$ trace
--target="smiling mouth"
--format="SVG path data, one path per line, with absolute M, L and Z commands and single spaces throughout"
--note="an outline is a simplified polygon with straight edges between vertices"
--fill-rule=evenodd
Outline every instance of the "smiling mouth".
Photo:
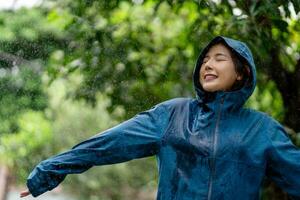
M 217 77 L 217 76 L 212 74 L 208 74 L 204 76 L 204 80 L 206 81 L 210 81 L 216 79 Z

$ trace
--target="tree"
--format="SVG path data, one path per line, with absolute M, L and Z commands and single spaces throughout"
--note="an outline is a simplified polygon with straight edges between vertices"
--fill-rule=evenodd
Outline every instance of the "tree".
M 0 39 L 0 102 L 0 118 L 1 122 L 0 129 L 0 135 L 4 133 L 12 133 L 17 132 L 19 127 L 17 123 L 18 117 L 24 112 L 29 109 L 36 110 L 44 110 L 47 105 L 46 95 L 44 94 L 41 76 L 44 70 L 43 66 L 52 50 L 64 45 L 65 40 L 60 35 L 58 29 L 48 25 L 45 15 L 37 9 L 21 9 L 17 11 L 0 11 L 0 28 L 1 32 Z

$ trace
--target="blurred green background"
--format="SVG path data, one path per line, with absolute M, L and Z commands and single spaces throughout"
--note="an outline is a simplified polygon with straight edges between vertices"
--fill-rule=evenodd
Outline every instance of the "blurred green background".
M 229 0 L 216 0 L 212 1 L 190 0 L 145 1 L 141 0 L 124 1 L 118 0 L 105 1 L 99 0 L 45 0 L 37 6 L 29 8 L 9 9 L 0 10 L 0 163 L 10 168 L 13 184 L 24 185 L 29 172 L 41 160 L 70 148 L 80 141 L 117 124 L 162 101 L 179 96 L 195 97 L 192 81 L 193 68 L 198 55 L 207 42 L 217 35 L 232 37 L 246 42 L 253 52 L 258 71 L 258 86 L 246 106 L 266 112 L 284 124 L 294 143 L 300 145 L 300 0 L 253 1 Z M 110 166 L 96 167 L 83 174 L 68 176 L 62 185 L 66 191 L 70 192 L 80 200 L 105 200 L 154 199 L 157 185 L 157 169 L 154 157 Z M 288 195 L 266 179 L 261 193 L 262 199 L 271 200 L 288 199 Z

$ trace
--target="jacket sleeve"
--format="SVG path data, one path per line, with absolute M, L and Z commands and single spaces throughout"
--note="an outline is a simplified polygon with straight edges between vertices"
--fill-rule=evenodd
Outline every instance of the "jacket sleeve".
M 268 155 L 267 164 L 266 175 L 285 191 L 294 199 L 300 199 L 300 149 L 294 145 L 288 136 L 284 129 L 279 123 L 275 121 L 269 130 L 269 133 L 268 133 L 271 144 L 269 150 L 267 154 Z
M 39 163 L 30 174 L 27 180 L 27 186 L 32 195 L 35 197 L 54 188 L 61 182 L 62 182 L 67 174 L 81 173 L 87 170 L 93 166 L 118 163 L 128 161 L 132 159 L 150 156 L 158 153 L 161 145 L 161 139 L 168 122 L 168 113 L 165 105 L 159 104 L 149 110 L 141 112 L 130 119 L 116 126 L 98 134 L 89 139 L 78 144 L 68 151 L 52 157 Z

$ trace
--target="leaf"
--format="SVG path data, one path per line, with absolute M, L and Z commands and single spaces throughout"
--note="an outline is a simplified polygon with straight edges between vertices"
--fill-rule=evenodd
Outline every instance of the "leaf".
M 285 21 L 281 19 L 272 19 L 273 24 L 280 30 L 284 32 L 288 32 L 288 23 Z

